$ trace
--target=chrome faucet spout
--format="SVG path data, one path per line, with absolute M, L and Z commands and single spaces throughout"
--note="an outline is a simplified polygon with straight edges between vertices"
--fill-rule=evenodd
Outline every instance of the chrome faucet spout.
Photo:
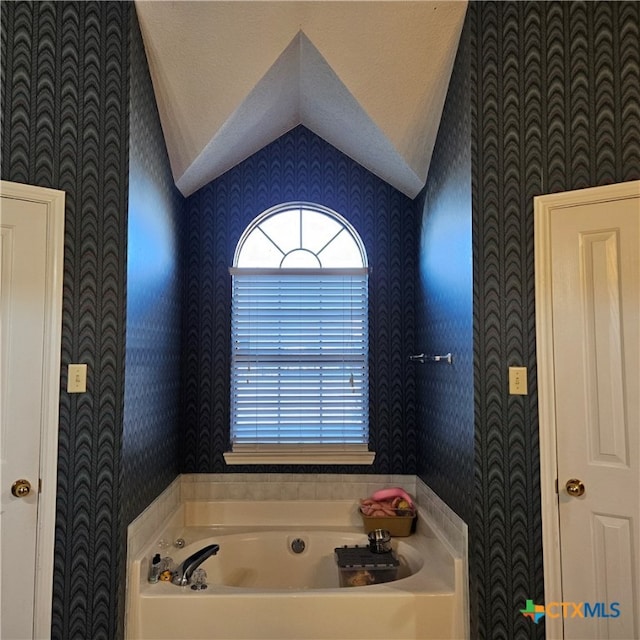
M 174 580 L 175 583 L 181 586 L 185 586 L 189 584 L 193 573 L 203 562 L 213 555 L 217 554 L 220 548 L 218 544 L 212 544 L 204 547 L 187 558 L 179 567 Z

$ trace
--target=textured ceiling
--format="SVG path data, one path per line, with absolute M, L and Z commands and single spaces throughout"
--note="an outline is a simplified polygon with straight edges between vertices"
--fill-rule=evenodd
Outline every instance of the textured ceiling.
M 466 9 L 466 1 L 305 1 L 179 1 L 135 0 L 175 183 L 185 196 L 192 193 L 300 123 L 410 197 L 414 197 L 424 185 Z

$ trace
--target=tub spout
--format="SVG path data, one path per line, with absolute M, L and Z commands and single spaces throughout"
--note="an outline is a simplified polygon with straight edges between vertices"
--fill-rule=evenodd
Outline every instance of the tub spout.
M 179 567 L 173 580 L 174 583 L 184 587 L 189 584 L 193 573 L 203 562 L 213 555 L 216 555 L 220 548 L 218 544 L 212 544 L 202 548 L 187 558 Z

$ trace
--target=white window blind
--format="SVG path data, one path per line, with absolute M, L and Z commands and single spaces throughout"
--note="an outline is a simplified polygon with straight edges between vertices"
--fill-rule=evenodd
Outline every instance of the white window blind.
M 231 444 L 366 444 L 368 440 L 368 277 L 366 268 L 352 269 L 280 269 L 272 270 L 232 268 L 233 284 L 232 305 Z

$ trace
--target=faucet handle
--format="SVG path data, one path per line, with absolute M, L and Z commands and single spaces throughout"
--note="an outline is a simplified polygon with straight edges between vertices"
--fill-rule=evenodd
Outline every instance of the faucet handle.
M 193 571 L 191 578 L 191 590 L 204 590 L 208 588 L 207 581 L 207 574 L 205 569 L 201 568 L 198 568 Z

